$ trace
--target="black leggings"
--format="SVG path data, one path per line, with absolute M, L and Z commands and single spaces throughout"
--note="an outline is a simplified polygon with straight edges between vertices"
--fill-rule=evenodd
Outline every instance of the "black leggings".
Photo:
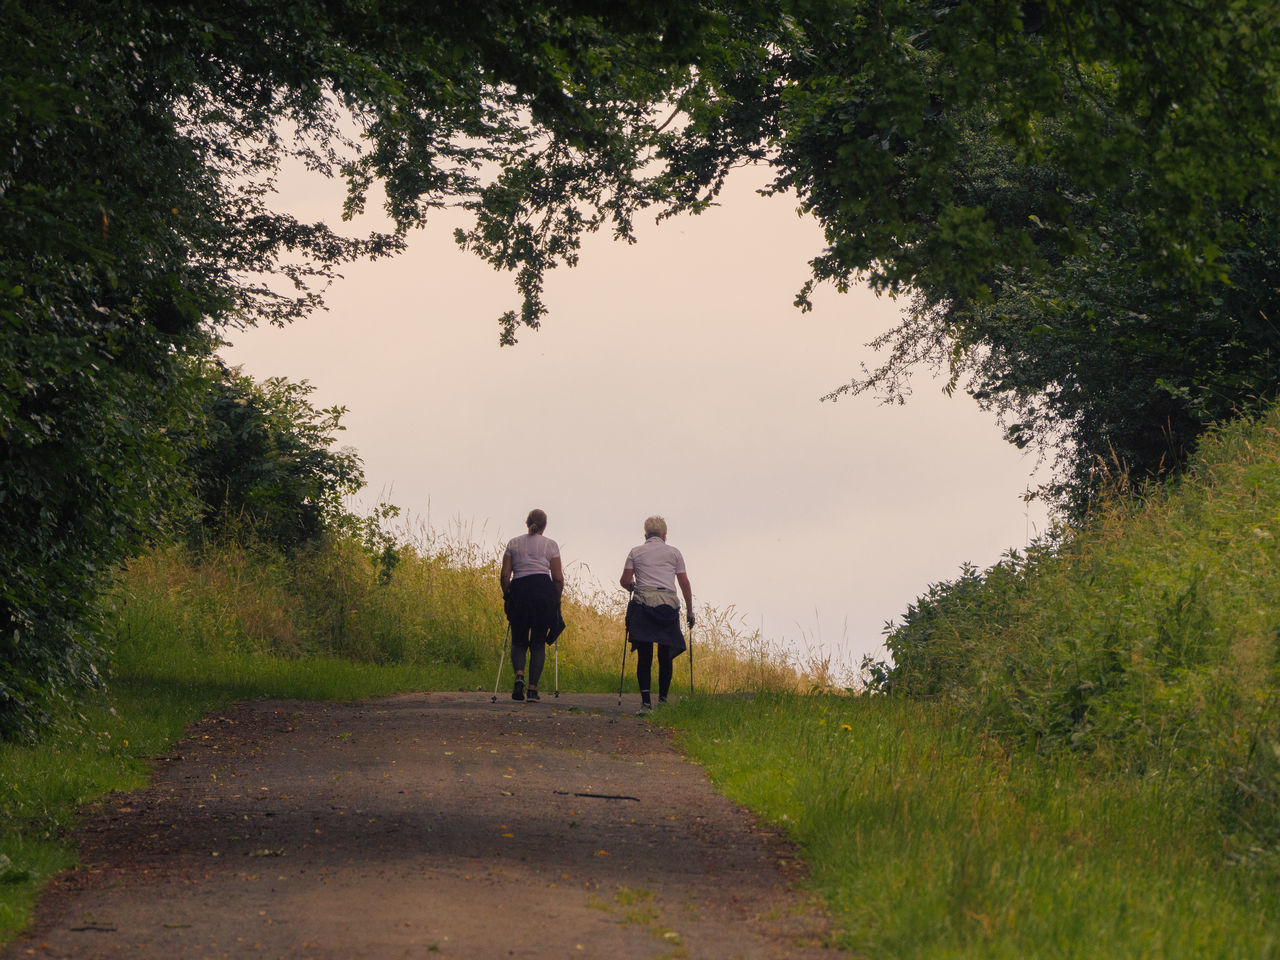
M 637 679 L 643 698 L 648 699 L 651 683 L 651 671 L 654 643 L 636 643 L 635 648 L 637 655 Z M 658 644 L 659 682 L 659 696 L 661 700 L 667 697 L 673 677 L 673 663 L 674 657 L 670 646 Z
M 528 652 L 529 668 L 527 680 L 528 686 L 536 689 L 545 664 L 546 642 L 550 628 L 534 626 L 526 623 L 511 622 L 511 658 L 514 671 L 518 673 L 524 670 L 526 654 Z
M 505 608 L 510 626 L 512 667 L 518 673 L 523 671 L 527 652 L 529 660 L 528 687 L 536 688 L 545 663 L 546 647 L 553 624 L 559 619 L 559 597 L 549 576 L 537 574 L 515 579 L 511 582 Z

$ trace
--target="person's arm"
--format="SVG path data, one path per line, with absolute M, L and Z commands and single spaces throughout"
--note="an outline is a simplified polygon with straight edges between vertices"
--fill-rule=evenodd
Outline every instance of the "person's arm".
M 502 562 L 500 577 L 500 585 L 503 598 L 506 599 L 509 589 L 513 572 L 513 563 L 510 554 L 504 554 Z
M 690 581 L 686 572 L 677 573 L 677 581 L 684 597 L 687 621 L 688 625 L 692 626 L 694 622 L 694 616 L 692 602 L 692 593 Z
M 565 583 L 562 568 L 561 560 L 559 556 L 550 558 L 549 562 L 551 577 L 557 593 L 558 597 L 562 595 Z
M 622 588 L 631 591 L 633 586 L 635 577 L 634 568 L 626 567 L 623 571 L 620 580 L 620 584 Z

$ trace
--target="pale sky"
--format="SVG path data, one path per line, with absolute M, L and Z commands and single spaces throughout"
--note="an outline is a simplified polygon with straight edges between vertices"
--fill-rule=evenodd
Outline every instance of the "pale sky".
M 647 515 L 662 514 L 688 565 L 696 603 L 734 609 L 744 624 L 802 659 L 825 653 L 850 668 L 866 653 L 882 654 L 882 628 L 933 582 L 954 577 L 965 560 L 984 567 L 1047 528 L 1043 507 L 1020 496 L 1037 482 L 1034 459 L 1002 441 L 1000 427 L 962 393 L 950 398 L 924 373 L 906 406 L 884 406 L 870 396 L 823 403 L 819 398 L 877 361 L 865 344 L 894 323 L 902 304 L 857 289 L 844 296 L 821 290 L 805 315 L 791 304 L 823 242 L 816 222 L 796 216 L 794 201 L 755 195 L 761 174 L 746 171 L 728 186 L 720 209 L 656 225 L 639 221 L 635 247 L 597 237 L 585 244 L 580 266 L 551 273 L 544 298 L 551 312 L 540 331 L 524 331 L 516 347 L 499 348 L 497 316 L 519 304 L 511 279 L 454 246 L 450 214 L 410 238 L 410 250 L 396 259 L 349 266 L 328 293 L 328 310 L 283 330 L 267 327 L 234 334 L 224 357 L 258 379 L 277 375 L 314 384 L 313 404 L 347 406 L 340 444 L 354 446 L 364 461 L 370 501 L 384 497 L 439 530 L 463 527 L 480 543 L 496 545 L 521 532 L 529 508 L 543 507 L 569 573 L 612 590 Z M 291 173 L 282 207 L 346 231 L 381 226 L 373 217 L 344 228 L 338 220 L 340 191 L 314 178 Z

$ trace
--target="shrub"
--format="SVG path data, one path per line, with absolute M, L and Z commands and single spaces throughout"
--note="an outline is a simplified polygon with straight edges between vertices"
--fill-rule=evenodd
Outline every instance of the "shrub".
M 896 660 L 888 682 L 903 693 L 947 697 L 996 731 L 1042 747 L 1086 750 L 1147 775 L 1214 779 L 1224 826 L 1238 855 L 1264 859 L 1280 840 L 1280 702 L 1277 698 L 1280 576 L 1280 407 L 1263 416 L 1216 429 L 1205 437 L 1185 478 L 1137 495 L 1117 496 L 1100 505 L 1088 522 L 1064 535 L 1055 548 L 1035 548 L 1024 558 L 1009 557 L 981 574 L 967 568 L 958 580 L 932 588 L 892 630 L 887 643 Z

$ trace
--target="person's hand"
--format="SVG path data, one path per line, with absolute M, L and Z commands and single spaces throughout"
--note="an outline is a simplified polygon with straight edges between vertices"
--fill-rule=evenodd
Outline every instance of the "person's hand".
M 694 614 L 691 610 L 687 614 L 687 623 L 688 627 L 692 628 L 694 626 L 695 620 Z

